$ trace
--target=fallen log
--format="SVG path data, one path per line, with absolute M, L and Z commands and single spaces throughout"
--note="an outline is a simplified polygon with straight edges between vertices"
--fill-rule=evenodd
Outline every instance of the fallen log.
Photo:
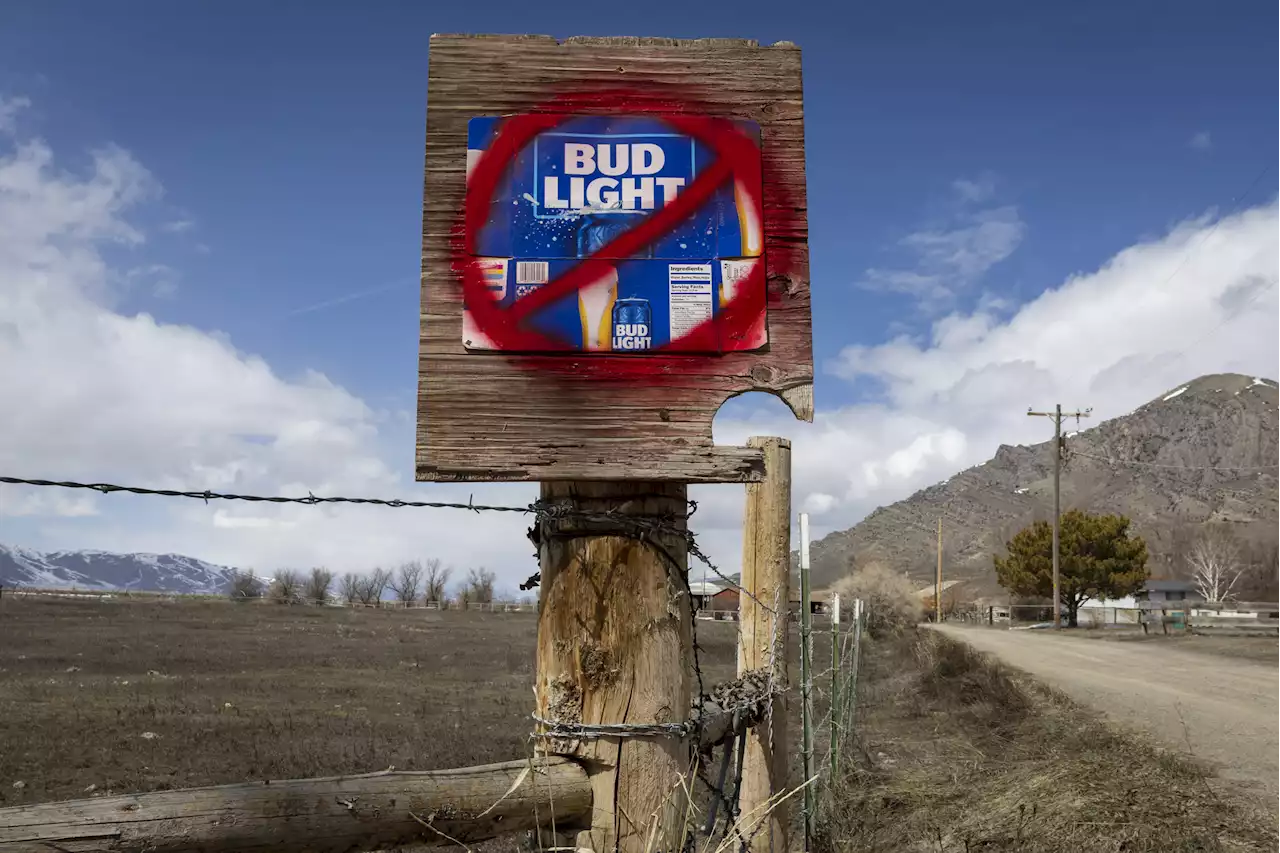
M 570 759 L 553 757 L 430 772 L 391 771 L 353 776 L 229 785 L 0 808 L 0 850 L 4 853 L 86 853 L 90 851 L 211 851 L 377 851 L 408 844 L 454 845 L 554 824 L 559 828 L 589 824 L 592 795 L 586 772 Z
M 424 772 L 389 771 L 351 776 L 226 785 L 0 808 L 0 853 L 74 853 L 200 851 L 346 851 L 386 849 L 406 844 L 443 845 L 484 840 L 537 827 L 580 828 L 589 823 L 593 795 L 585 770 L 569 758 L 553 757 L 464 768 Z M 752 725 L 760 716 L 767 685 L 759 672 L 716 687 L 703 702 L 698 746 L 705 751 L 726 742 L 733 733 L 733 709 L 739 710 L 739 726 Z

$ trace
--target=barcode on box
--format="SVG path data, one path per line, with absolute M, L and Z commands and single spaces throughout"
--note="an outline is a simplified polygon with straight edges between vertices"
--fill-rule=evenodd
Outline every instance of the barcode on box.
M 541 284 L 547 282 L 549 274 L 549 264 L 545 261 L 518 261 L 516 267 L 516 284 Z

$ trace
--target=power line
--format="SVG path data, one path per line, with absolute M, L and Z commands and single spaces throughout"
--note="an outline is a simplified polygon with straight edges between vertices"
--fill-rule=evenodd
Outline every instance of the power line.
M 1167 285 L 1179 274 L 1193 254 L 1214 235 L 1225 218 L 1241 209 L 1244 201 L 1272 166 L 1268 163 L 1254 178 L 1245 190 L 1232 199 L 1232 205 L 1227 214 L 1219 217 L 1195 245 L 1189 248 L 1178 265 L 1165 281 L 1161 290 L 1167 289 Z M 1278 282 L 1273 278 L 1265 287 L 1259 288 L 1251 298 L 1233 315 L 1228 315 L 1191 343 L 1183 347 L 1177 354 L 1176 358 L 1185 357 L 1188 352 L 1213 334 L 1235 316 L 1239 316 L 1273 286 Z
M 1165 281 L 1162 290 L 1180 273 L 1190 258 L 1218 229 L 1221 223 L 1226 217 L 1242 207 L 1244 199 L 1252 192 L 1262 178 L 1271 169 L 1269 162 L 1254 178 L 1243 192 L 1232 198 L 1230 204 L 1233 205 L 1226 214 L 1218 218 L 1196 244 L 1188 249 L 1178 265 Z

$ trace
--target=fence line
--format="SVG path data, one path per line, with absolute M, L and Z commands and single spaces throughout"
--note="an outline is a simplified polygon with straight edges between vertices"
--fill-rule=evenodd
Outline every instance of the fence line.
M 683 541 L 688 555 L 697 560 L 729 588 L 754 599 L 753 593 L 721 571 L 701 548 L 687 524 L 699 508 L 696 500 L 685 500 L 687 512 L 680 514 L 644 516 L 610 511 L 589 512 L 573 509 L 569 501 L 553 499 L 534 501 L 526 505 L 500 505 L 453 502 L 334 496 L 319 496 L 309 493 L 305 496 L 256 495 L 199 490 L 163 489 L 105 483 L 87 483 L 76 481 L 0 476 L 0 484 L 92 491 L 105 495 L 119 493 L 200 500 L 206 503 L 214 500 L 313 506 L 328 504 L 362 505 L 390 508 L 447 509 L 478 513 L 487 512 L 510 513 L 534 516 L 535 526 L 541 522 L 570 520 L 607 526 L 610 535 L 623 536 L 652 544 L 658 536 L 672 536 Z M 530 588 L 538 584 L 536 575 L 527 582 Z M 772 613 L 772 608 L 757 600 L 757 605 Z
M 801 684 L 789 688 L 769 683 L 764 691 L 747 691 L 747 698 L 738 704 L 714 703 L 711 698 L 723 685 L 706 694 L 701 688 L 692 719 L 669 737 L 693 737 L 707 747 L 724 743 L 726 768 L 733 742 L 742 742 L 749 727 L 757 724 L 761 707 L 767 712 L 774 698 L 798 690 L 804 705 L 806 775 L 804 782 L 806 839 L 811 838 L 817 802 L 815 784 L 825 777 L 829 784 L 842 770 L 842 757 L 852 751 L 840 748 L 849 735 L 856 702 L 857 676 L 866 613 L 857 601 L 857 614 L 849 630 L 842 631 L 838 614 L 828 614 L 832 622 L 832 667 L 815 674 L 812 667 L 813 615 L 807 594 L 802 595 L 798 613 L 793 613 L 791 603 L 773 602 L 773 606 L 757 600 L 753 592 L 722 573 L 702 552 L 686 523 L 696 510 L 696 502 L 688 501 L 688 513 L 659 516 L 626 516 L 612 512 L 583 512 L 554 501 L 537 501 L 523 507 L 372 498 L 260 496 L 188 490 L 166 490 L 108 484 L 0 477 L 0 484 L 93 490 L 103 494 L 123 493 L 203 500 L 224 500 L 306 505 L 341 504 L 532 514 L 538 523 L 570 520 L 608 527 L 612 535 L 628 536 L 652 545 L 658 536 L 674 536 L 684 541 L 689 553 L 725 583 L 776 617 L 777 628 L 784 631 L 793 622 L 800 622 L 804 663 Z M 826 712 L 820 726 L 831 731 L 826 762 L 814 773 L 812 699 L 824 690 L 814 682 L 829 676 L 831 683 Z M 176 600 L 183 593 L 149 593 L 115 590 L 89 591 L 5 590 L 16 595 L 49 595 L 107 600 L 132 597 Z M 443 603 L 384 601 L 369 604 L 332 599 L 322 604 L 301 599 L 287 603 L 308 606 L 348 606 L 354 609 L 440 610 Z M 450 603 L 444 608 L 488 612 L 530 612 L 538 609 L 535 604 L 503 602 Z M 731 799 L 724 781 L 718 784 L 699 773 L 699 778 L 737 819 L 735 802 L 742 782 L 733 779 Z M 569 734 L 552 730 L 551 737 L 621 737 L 616 731 L 599 735 L 585 729 Z M 693 611 L 695 617 L 716 619 L 736 611 Z M 695 673 L 701 686 L 702 679 L 695 628 L 693 644 Z M 41 820 L 63 813 L 51 805 L 52 811 Z M 747 684 L 744 676 L 737 689 L 741 694 Z M 200 597 L 231 601 L 225 597 L 204 595 Z M 465 768 L 451 772 L 464 773 L 481 768 Z

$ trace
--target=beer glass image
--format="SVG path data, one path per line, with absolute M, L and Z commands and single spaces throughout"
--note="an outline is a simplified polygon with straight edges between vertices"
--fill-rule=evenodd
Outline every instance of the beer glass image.
M 613 306 L 617 298 L 618 278 L 616 267 L 610 267 L 603 275 L 578 291 L 578 306 L 583 334 L 583 349 L 587 351 L 611 351 L 612 314 Z

